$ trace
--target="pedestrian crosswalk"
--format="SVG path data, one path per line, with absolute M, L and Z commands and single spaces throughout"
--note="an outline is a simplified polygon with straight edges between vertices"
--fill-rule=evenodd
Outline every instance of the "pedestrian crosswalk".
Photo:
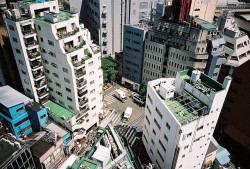
M 125 124 L 121 121 L 122 119 L 121 114 L 117 113 L 114 112 L 116 111 L 112 112 L 113 113 L 109 114 L 108 118 L 111 118 L 112 120 L 112 124 L 113 126 Z
M 104 100 L 105 100 L 107 104 L 111 104 L 115 101 L 116 101 L 115 95 L 115 91 L 112 91 L 112 92 L 104 96 Z

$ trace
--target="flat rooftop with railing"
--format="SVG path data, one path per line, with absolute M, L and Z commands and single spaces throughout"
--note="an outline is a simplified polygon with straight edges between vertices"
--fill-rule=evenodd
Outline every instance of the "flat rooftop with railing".
M 57 21 L 53 22 L 45 17 L 44 16 L 35 18 L 36 20 L 51 24 L 53 24 L 61 22 L 66 21 L 71 18 L 72 18 L 75 13 L 71 11 L 61 10 L 60 11 L 56 16 L 55 15 L 54 13 L 53 16 L 57 17 Z

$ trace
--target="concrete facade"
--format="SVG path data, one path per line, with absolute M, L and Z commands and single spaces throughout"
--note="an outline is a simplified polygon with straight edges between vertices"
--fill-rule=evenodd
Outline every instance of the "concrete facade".
M 193 70 L 178 72 L 176 78 L 163 78 L 148 82 L 146 107 L 144 120 L 145 124 L 143 134 L 143 142 L 150 157 L 153 163 L 156 164 L 156 168 L 168 169 L 181 168 L 201 168 L 210 142 L 220 113 L 224 101 L 231 81 L 230 77 L 225 78 L 223 85 L 215 81 L 199 71 Z M 198 87 L 201 85 L 206 88 L 207 92 Z M 205 87 L 209 85 L 210 87 Z

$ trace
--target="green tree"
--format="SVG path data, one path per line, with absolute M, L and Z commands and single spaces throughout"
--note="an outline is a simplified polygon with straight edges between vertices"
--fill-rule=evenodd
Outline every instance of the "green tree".
M 141 98 L 145 100 L 146 99 L 147 89 L 147 83 L 143 83 L 141 87 L 141 90 L 139 92 Z
M 116 76 L 117 72 L 115 69 L 115 68 L 117 65 L 116 63 L 106 58 L 102 58 L 101 61 L 103 72 L 103 77 L 104 83 L 111 82 L 109 81 L 114 81 L 116 80 Z

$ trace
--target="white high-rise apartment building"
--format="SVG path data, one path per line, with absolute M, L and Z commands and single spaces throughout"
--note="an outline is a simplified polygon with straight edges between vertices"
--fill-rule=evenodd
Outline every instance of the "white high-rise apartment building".
M 99 113 L 102 113 L 102 93 L 103 79 L 101 67 L 101 54 L 98 46 L 92 43 L 89 31 L 80 24 L 78 14 L 70 11 L 59 10 L 58 4 L 57 0 L 25 0 L 18 1 L 17 5 L 13 4 L 13 9 L 5 10 L 5 21 L 12 47 L 18 67 L 18 70 L 21 77 L 25 94 L 29 96 L 38 102 L 44 103 L 48 101 L 49 97 L 53 101 L 64 107 L 77 115 L 77 118 L 88 115 L 86 126 L 90 126 L 95 123 L 99 124 Z
M 163 78 L 151 81 L 148 83 L 145 116 L 145 124 L 143 134 L 143 142 L 146 148 L 147 152 L 151 159 L 158 169 L 177 169 L 181 168 L 186 169 L 201 168 L 212 136 L 231 81 L 231 77 L 227 76 L 223 84 L 219 83 L 197 70 L 190 70 L 192 69 L 178 72 L 176 78 Z
M 100 45 L 102 52 L 102 56 L 106 57 L 107 56 L 114 56 L 116 52 L 122 51 L 123 43 L 123 24 L 138 24 L 140 20 L 142 20 L 150 17 L 151 13 L 151 7 L 155 6 L 157 2 L 165 2 L 161 0 L 129 0 L 127 1 L 123 0 L 119 1 L 111 0 L 69 0 L 70 8 L 78 11 L 81 20 L 84 24 L 90 31 L 92 37 L 94 41 Z

